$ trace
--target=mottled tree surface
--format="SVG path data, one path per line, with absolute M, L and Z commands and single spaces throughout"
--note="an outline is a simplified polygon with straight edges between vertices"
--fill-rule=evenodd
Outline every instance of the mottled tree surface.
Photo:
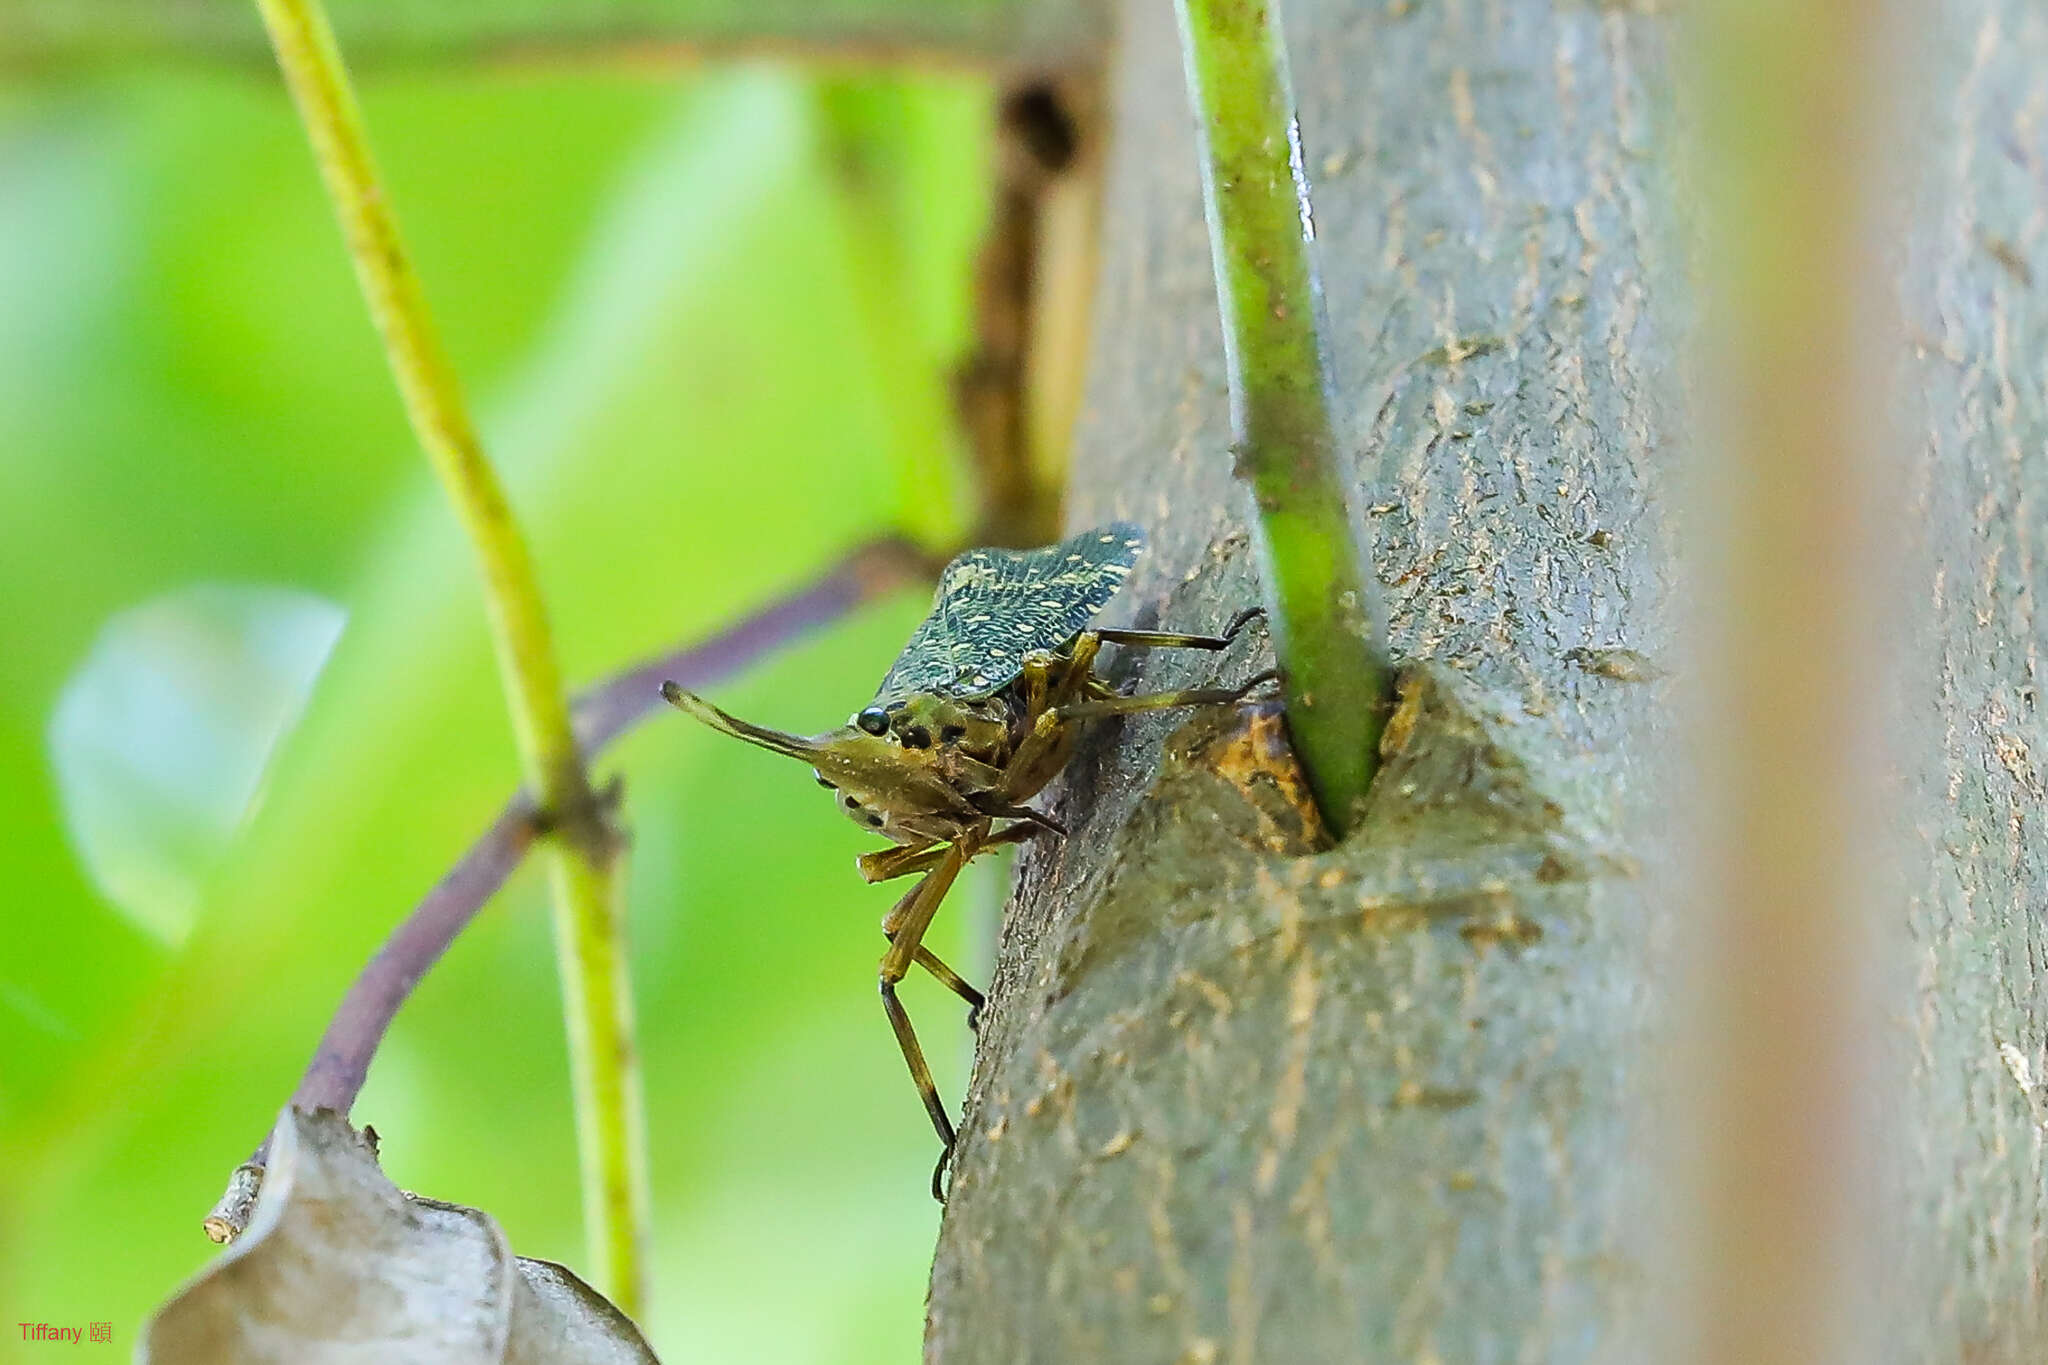
M 2048 303 L 2038 271 L 2048 213 L 2048 16 L 2036 5 L 1985 2 L 1937 4 L 1915 64 L 1932 78 L 1902 140 L 1901 159 L 1915 166 L 1911 227 L 1898 275 L 1906 335 L 1892 410 L 1905 442 L 1903 543 L 1914 551 L 1902 587 L 1901 634 L 1912 642 L 1907 700 L 1912 724 L 1897 792 L 1906 878 L 1906 971 L 1889 1009 L 1910 1079 L 1896 1109 L 1904 1118 L 1905 1244 L 1920 1251 L 1914 1310 L 1897 1327 L 1922 1359 L 1987 1359 L 2018 1362 L 2048 1358 L 2043 1142 L 2048 1068 L 2048 941 L 2048 870 L 2038 697 L 2041 516 L 2048 507 Z
M 1072 839 L 1021 859 L 933 1279 L 928 1354 L 934 1361 L 1656 1360 L 1651 1288 L 1660 1242 L 1652 1107 L 1664 1085 L 1677 834 L 1671 669 L 1681 607 L 1671 525 L 1691 456 L 1680 369 L 1693 332 L 1668 16 L 1654 7 L 1292 0 L 1287 12 L 1336 351 L 1344 444 L 1407 679 L 1372 817 L 1344 846 L 1320 849 L 1269 719 L 1138 720 L 1101 726 L 1056 797 Z M 1910 333 L 1890 402 L 1909 437 L 1900 543 L 1903 685 L 1895 799 L 1908 886 L 1881 906 L 1910 966 L 1887 1001 L 1902 1275 L 1881 1340 L 1896 1360 L 2029 1359 L 2042 1284 L 2043 947 L 2032 546 L 2044 457 L 2044 311 L 2030 269 L 2048 214 L 2048 20 L 2018 4 L 1953 4 L 1912 56 L 1931 87 L 1899 136 L 1915 222 L 1898 274 Z M 1076 459 L 1071 524 L 1128 517 L 1154 538 L 1122 604 L 1141 624 L 1206 630 L 1252 598 L 1243 491 L 1232 481 L 1217 320 L 1187 106 L 1168 5 L 1130 5 L 1120 48 L 1093 388 Z M 1150 688 L 1262 665 L 1250 638 L 1221 660 L 1126 656 L 1113 670 Z

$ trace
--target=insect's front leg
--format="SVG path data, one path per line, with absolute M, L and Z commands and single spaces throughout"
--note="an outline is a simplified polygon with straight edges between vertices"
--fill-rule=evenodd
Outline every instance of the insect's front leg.
M 936 838 L 871 851 L 857 856 L 856 865 L 863 880 L 871 884 L 927 870 L 944 857 L 944 849 Z
M 878 975 L 883 1006 L 925 1108 L 942 1143 L 942 1152 L 933 1172 L 932 1189 L 934 1198 L 944 1203 L 943 1178 L 957 1135 L 938 1093 L 925 1058 L 906 1011 L 896 995 L 896 987 L 918 956 L 924 936 L 942 899 L 957 878 L 959 872 L 988 836 L 990 825 L 984 820 L 954 840 L 938 864 L 900 901 L 883 923 L 891 945 L 881 958 Z
M 927 948 L 919 945 L 912 959 L 943 985 L 968 1004 L 967 1024 L 970 1029 L 978 1032 L 981 1013 L 986 1003 L 985 996 Z M 893 942 L 894 934 L 885 927 L 883 934 Z
M 875 883 L 928 871 L 943 859 L 947 848 L 935 841 L 911 845 L 891 847 L 859 855 L 856 862 L 864 881 Z M 1002 845 L 1020 843 L 1050 829 L 1061 834 L 1066 832 L 1037 811 L 1017 817 L 1030 822 L 1009 826 L 982 840 L 977 852 Z M 981 812 L 998 818 L 1010 816 L 1008 808 Z

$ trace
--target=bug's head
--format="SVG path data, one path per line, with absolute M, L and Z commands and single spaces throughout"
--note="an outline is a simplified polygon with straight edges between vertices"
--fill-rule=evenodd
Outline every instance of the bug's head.
M 873 706 L 860 713 L 855 722 L 869 733 L 886 733 L 906 751 L 956 751 L 999 767 L 1006 758 L 1012 741 L 1007 711 L 987 698 L 960 699 L 919 692 L 885 710 Z M 879 712 L 885 729 L 876 732 L 865 723 L 869 715 Z
M 924 823 L 924 817 L 975 818 L 973 808 L 934 763 L 931 751 L 907 750 L 886 732 L 877 736 L 855 722 L 814 737 L 801 736 L 742 721 L 671 682 L 663 684 L 663 698 L 714 730 L 811 766 L 821 784 L 834 789 L 840 809 L 859 825 L 902 840 L 916 836 L 905 822 Z

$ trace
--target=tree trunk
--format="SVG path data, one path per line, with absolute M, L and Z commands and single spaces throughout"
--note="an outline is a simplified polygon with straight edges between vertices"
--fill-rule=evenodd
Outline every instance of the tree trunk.
M 1020 859 L 933 1277 L 927 1358 L 948 1365 L 977 1361 L 1556 1361 L 1656 1359 L 1657 1127 L 1645 1118 L 1665 1078 L 1675 828 L 1669 684 L 1678 608 L 1666 511 L 1678 500 L 1686 418 L 1678 375 L 1693 316 L 1676 188 L 1673 19 L 1655 7 L 1290 0 L 1287 17 L 1336 352 L 1346 451 L 1399 657 L 1410 665 L 1370 818 L 1340 847 L 1321 845 L 1269 716 L 1103 723 L 1072 766 L 1056 801 L 1071 838 Z M 1884 1353 L 1899 1360 L 2038 1359 L 2047 1018 L 2039 988 L 2042 782 L 2035 760 L 2033 487 L 2043 476 L 2045 311 L 2027 263 L 2048 217 L 2048 20 L 2016 3 L 1951 4 L 1911 60 L 1930 81 L 1907 256 L 1902 304 L 1913 334 L 1892 397 L 1913 437 L 1904 631 L 1918 643 L 1896 786 L 1910 901 L 1883 907 L 1911 957 L 1910 997 L 1885 1002 L 1900 1052 L 1895 1163 L 1903 1256 Z M 1188 106 L 1169 5 L 1128 5 L 1117 64 L 1093 381 L 1075 461 L 1070 523 L 1129 517 L 1154 533 L 1125 601 L 1142 623 L 1208 629 L 1257 596 L 1229 454 L 1219 334 Z M 1162 654 L 1120 660 L 1122 680 L 1174 686 L 1200 664 Z M 1243 644 L 1220 668 L 1238 678 L 1264 662 Z

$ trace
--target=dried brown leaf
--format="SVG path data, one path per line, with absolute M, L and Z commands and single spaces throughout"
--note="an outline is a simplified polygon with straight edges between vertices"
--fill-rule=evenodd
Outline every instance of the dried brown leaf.
M 515 1257 L 495 1220 L 479 1210 L 406 1195 L 382 1173 L 371 1140 L 329 1110 L 309 1115 L 287 1108 L 272 1135 L 269 1160 L 248 1230 L 169 1301 L 150 1323 L 137 1359 L 147 1365 L 352 1365 L 403 1360 L 414 1365 L 527 1365 L 563 1361 L 648 1365 L 657 1360 L 627 1316 L 561 1266 Z

